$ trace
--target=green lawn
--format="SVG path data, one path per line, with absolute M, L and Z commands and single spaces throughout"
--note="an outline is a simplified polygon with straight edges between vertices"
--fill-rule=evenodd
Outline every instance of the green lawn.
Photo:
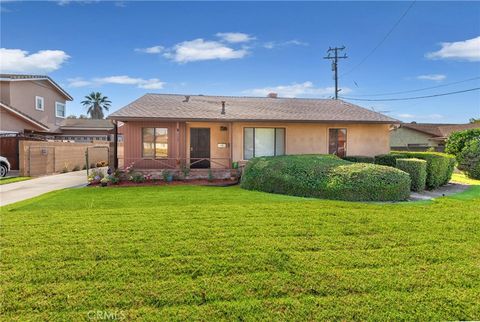
M 1 209 L 1 320 L 53 320 L 70 321 L 87 320 L 98 311 L 128 320 L 306 320 L 480 320 L 480 187 L 474 187 L 461 195 L 420 203 L 372 204 L 307 199 L 240 190 L 237 186 L 228 188 L 175 186 L 171 187 L 107 188 L 84 188 L 59 191 Z
M 451 182 L 458 183 L 466 184 L 471 185 L 480 185 L 480 180 L 473 179 L 469 178 L 463 173 L 453 173 L 452 177 Z
M 2 185 L 17 182 L 23 181 L 31 179 L 31 177 L 9 177 L 5 178 L 0 178 L 0 185 Z

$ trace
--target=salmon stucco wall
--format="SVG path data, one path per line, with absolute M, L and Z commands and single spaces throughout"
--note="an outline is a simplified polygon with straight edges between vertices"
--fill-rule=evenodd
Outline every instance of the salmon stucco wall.
M 230 156 L 230 123 L 226 122 L 222 123 L 218 122 L 189 122 L 185 124 L 187 128 L 186 135 L 186 146 L 190 148 L 190 128 L 210 128 L 210 148 L 211 168 L 225 168 L 229 167 L 231 161 Z M 187 148 L 187 158 L 190 158 L 190 150 L 191 149 Z M 225 129 L 222 132 L 222 128 Z
M 243 161 L 243 132 L 245 127 L 276 127 L 285 128 L 286 140 L 285 144 L 286 154 L 328 154 L 328 134 L 330 128 L 347 128 L 347 155 L 373 156 L 390 152 L 389 135 L 389 124 L 349 124 L 341 123 L 335 124 L 319 123 L 265 122 L 154 122 L 133 122 L 126 122 L 122 129 L 125 147 L 124 153 L 125 165 L 135 160 L 136 165 L 141 165 L 142 159 L 142 127 L 167 127 L 169 131 L 169 158 L 190 158 L 190 128 L 210 128 L 210 140 L 212 168 L 228 167 L 231 161 Z M 143 167 L 155 168 L 158 163 L 145 161 Z M 222 127 L 227 129 L 222 131 Z
M 243 129 L 246 127 L 278 127 L 285 128 L 286 136 L 285 148 L 286 154 L 328 154 L 328 133 L 330 128 L 347 128 L 347 155 L 351 155 L 374 156 L 380 154 L 388 153 L 390 149 L 389 140 L 389 124 L 357 124 L 333 123 L 329 124 L 325 123 L 279 123 L 251 122 L 249 123 L 233 123 L 233 160 L 238 161 L 243 160 Z

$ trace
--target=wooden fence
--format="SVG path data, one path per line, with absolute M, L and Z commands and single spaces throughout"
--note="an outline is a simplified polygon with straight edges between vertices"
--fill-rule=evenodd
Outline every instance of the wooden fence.
M 94 165 L 98 162 L 103 161 L 108 162 L 109 158 L 110 144 L 107 142 L 85 143 L 51 142 L 19 141 L 19 167 L 20 175 L 25 176 L 38 176 L 69 171 L 76 169 L 82 169 L 86 168 L 86 164 L 85 151 L 89 149 L 89 166 Z M 92 148 L 94 147 L 105 147 L 103 148 Z

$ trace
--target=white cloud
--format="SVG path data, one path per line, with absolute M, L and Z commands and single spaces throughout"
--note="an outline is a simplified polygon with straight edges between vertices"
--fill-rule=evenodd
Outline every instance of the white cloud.
M 237 59 L 245 57 L 249 52 L 245 49 L 235 49 L 216 41 L 206 41 L 200 38 L 190 41 L 185 41 L 176 45 L 169 51 L 164 54 L 165 57 L 180 63 L 192 62 L 193 61 L 213 60 L 217 59 L 222 60 Z
M 441 49 L 435 52 L 427 53 L 426 57 L 430 59 L 452 59 L 459 60 L 476 61 L 480 61 L 480 36 L 463 41 L 453 42 L 447 42 L 441 43 Z
M 94 78 L 90 80 L 86 80 L 82 78 L 74 78 L 68 79 L 68 85 L 71 87 L 101 86 L 106 84 L 129 85 L 133 85 L 139 88 L 146 89 L 161 89 L 164 87 L 165 83 L 161 81 L 157 78 L 146 79 L 138 78 L 134 78 L 129 76 L 123 75 L 118 76 L 111 76 L 100 78 Z
M 232 32 L 228 32 L 226 33 L 217 33 L 216 36 L 227 42 L 232 43 L 237 43 L 248 42 L 255 39 L 256 38 L 244 33 Z
M 417 76 L 417 79 L 424 80 L 438 81 L 442 81 L 446 79 L 447 78 L 446 75 L 440 74 L 427 74 L 425 75 L 421 75 Z
M 31 54 L 27 51 L 19 49 L 12 49 L 0 48 L 0 70 L 3 72 L 36 73 L 46 73 L 54 71 L 60 68 L 70 57 L 64 51 L 58 50 L 41 50 L 35 53 Z
M 136 52 L 140 52 L 150 54 L 158 54 L 164 51 L 165 48 L 163 46 L 157 45 L 155 46 L 144 48 L 136 48 L 135 50 Z
M 271 49 L 279 47 L 294 46 L 308 46 L 309 44 L 305 42 L 297 40 L 293 39 L 295 40 L 282 41 L 280 42 L 272 41 L 264 43 L 263 46 L 264 48 Z
M 405 119 L 410 119 L 429 120 L 436 120 L 444 118 L 444 115 L 438 114 L 419 115 L 407 113 L 401 113 L 396 115 L 399 117 Z
M 302 83 L 295 83 L 288 85 L 282 85 L 270 87 L 251 89 L 244 91 L 245 94 L 264 97 L 273 92 L 278 94 L 279 97 L 290 97 L 323 96 L 328 96 L 334 94 L 334 87 L 315 87 L 313 83 L 309 81 Z M 346 94 L 352 91 L 348 88 L 343 88 L 341 93 Z

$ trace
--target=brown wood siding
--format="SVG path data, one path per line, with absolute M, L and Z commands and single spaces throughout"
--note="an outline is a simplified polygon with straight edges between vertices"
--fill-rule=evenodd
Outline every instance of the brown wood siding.
M 122 129 L 124 137 L 124 165 L 127 166 L 133 162 L 135 163 L 134 168 L 159 168 L 163 165 L 172 168 L 179 166 L 178 162 L 173 161 L 161 161 L 148 159 L 142 157 L 142 128 L 168 128 L 168 158 L 176 159 L 177 158 L 185 158 L 185 122 L 157 122 L 141 121 L 139 122 L 126 122 Z

